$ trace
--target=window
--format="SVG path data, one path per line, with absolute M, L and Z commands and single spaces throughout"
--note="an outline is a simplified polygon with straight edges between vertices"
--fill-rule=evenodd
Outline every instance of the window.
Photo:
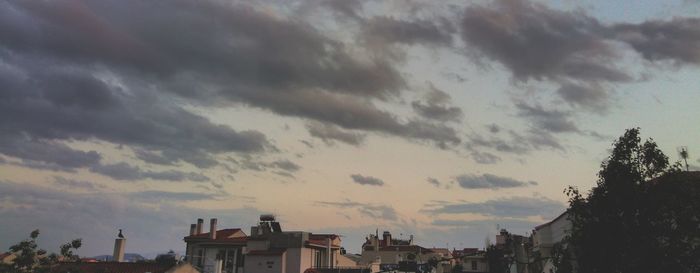
M 478 266 L 477 261 L 471 261 L 471 269 L 473 270 L 477 270 L 478 268 Z
M 204 261 L 204 249 L 200 249 L 202 248 L 198 249 L 196 253 L 197 253 L 195 258 L 194 259 L 196 262 L 196 266 L 200 267 L 200 269 L 203 265 Z
M 322 258 L 321 251 L 317 250 L 313 250 L 314 260 L 314 267 L 316 268 L 320 268 L 322 263 Z

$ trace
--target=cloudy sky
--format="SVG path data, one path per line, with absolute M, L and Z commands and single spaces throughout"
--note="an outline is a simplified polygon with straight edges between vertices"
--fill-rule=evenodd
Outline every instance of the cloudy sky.
M 585 191 L 595 184 L 596 173 L 614 139 L 628 128 L 641 127 L 644 137 L 652 137 L 673 160 L 677 160 L 677 147 L 689 146 L 692 167 L 700 166 L 700 127 L 697 118 L 700 113 L 700 2 L 694 0 L 620 1 L 592 0 L 421 1 L 321 0 L 289 1 L 142 1 L 104 0 L 96 1 L 0 1 L 0 250 L 26 237 L 35 227 L 41 230 L 40 244 L 52 251 L 71 238 L 84 238 L 80 255 L 110 254 L 118 227 L 128 236 L 127 252 L 146 253 L 184 249 L 183 238 L 196 218 L 218 217 L 221 227 L 240 227 L 247 231 L 261 213 L 276 213 L 284 229 L 342 233 L 345 247 L 357 253 L 365 234 L 386 230 L 406 239 L 411 233 L 425 247 L 482 247 L 500 226 L 522 234 L 561 213 L 565 206 L 564 187 L 574 185 Z

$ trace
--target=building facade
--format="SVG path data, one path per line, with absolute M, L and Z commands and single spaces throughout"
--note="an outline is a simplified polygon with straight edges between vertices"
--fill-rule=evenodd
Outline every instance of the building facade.
M 538 257 L 539 266 L 543 272 L 550 273 L 555 269 L 552 260 L 552 251 L 555 245 L 562 242 L 572 228 L 572 224 L 568 217 L 567 211 L 565 212 L 549 222 L 535 227 L 532 234 L 532 250 Z
M 190 235 L 184 238 L 187 245 L 186 250 L 186 260 L 203 273 L 301 273 L 309 269 L 332 269 L 342 266 L 346 267 L 356 265 L 341 255 L 341 241 L 340 236 L 333 234 L 316 234 L 299 231 L 282 231 L 281 226 L 272 215 L 261 215 L 259 224 L 250 228 L 250 235 L 247 235 L 239 228 L 216 230 L 217 220 L 211 219 L 210 231 L 206 233 L 202 232 L 203 219 L 198 219 L 197 224 L 192 224 L 190 228 Z
M 247 244 L 248 236 L 239 228 L 217 230 L 217 219 L 211 219 L 210 224 L 210 230 L 207 234 L 202 232 L 203 224 L 203 219 L 198 219 L 197 224 L 192 224 L 190 228 L 190 235 L 185 237 L 186 249 L 185 260 L 202 273 L 243 273 L 244 261 L 243 252 Z

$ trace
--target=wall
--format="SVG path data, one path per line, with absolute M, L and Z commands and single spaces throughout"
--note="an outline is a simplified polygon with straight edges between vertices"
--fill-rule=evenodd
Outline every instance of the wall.
M 306 268 L 302 268 L 302 258 L 301 254 L 302 250 L 301 248 L 291 248 L 286 250 L 286 273 L 303 273 Z
M 400 261 L 408 260 L 407 255 L 415 252 L 407 251 L 363 251 L 360 260 L 359 264 L 365 266 L 363 265 L 368 265 L 373 262 L 378 255 L 381 259 L 381 264 L 396 264 Z M 420 263 L 424 263 L 428 261 L 431 256 L 434 256 L 434 254 L 423 254 L 421 255 L 417 255 L 416 260 Z
M 245 260 L 244 273 L 288 273 L 286 270 L 286 252 L 281 255 L 273 256 L 246 256 Z
M 215 271 L 216 257 L 218 253 L 219 249 L 217 248 L 206 248 L 205 251 L 205 258 L 202 273 L 214 273 Z
M 462 272 L 487 272 L 489 271 L 488 264 L 487 260 L 483 257 L 464 257 L 462 260 L 462 265 L 463 267 Z M 477 268 L 476 269 L 472 269 L 472 262 L 476 261 Z
M 339 254 L 336 254 L 337 264 L 338 267 L 355 267 L 359 265 L 353 260 L 349 258 Z

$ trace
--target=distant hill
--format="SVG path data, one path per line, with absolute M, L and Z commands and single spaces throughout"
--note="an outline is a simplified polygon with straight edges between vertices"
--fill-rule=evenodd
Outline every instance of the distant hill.
M 127 262 L 134 262 L 146 260 L 142 255 L 135 253 L 125 253 L 124 257 L 124 261 Z M 99 255 L 101 256 L 96 256 L 92 258 L 99 260 L 100 261 L 109 261 L 113 260 L 111 255 Z

